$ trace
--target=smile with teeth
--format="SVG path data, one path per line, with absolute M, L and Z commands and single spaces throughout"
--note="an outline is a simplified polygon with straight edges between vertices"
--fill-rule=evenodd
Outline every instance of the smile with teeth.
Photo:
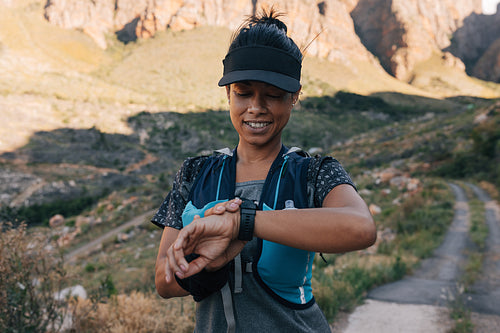
M 259 129 L 259 128 L 263 128 L 269 125 L 271 123 L 269 122 L 248 122 L 248 121 L 244 123 L 252 128 Z

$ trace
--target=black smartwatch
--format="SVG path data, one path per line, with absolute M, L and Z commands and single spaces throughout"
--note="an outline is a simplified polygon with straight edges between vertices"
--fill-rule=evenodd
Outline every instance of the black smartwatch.
M 248 241 L 252 240 L 253 236 L 254 227 L 256 210 L 257 210 L 257 205 L 253 201 L 244 199 L 243 200 L 240 206 L 240 225 L 239 229 L 238 240 Z

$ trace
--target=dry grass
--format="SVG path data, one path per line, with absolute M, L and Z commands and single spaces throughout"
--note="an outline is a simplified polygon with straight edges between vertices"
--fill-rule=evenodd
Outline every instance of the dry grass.
M 420 63 L 415 66 L 412 83 L 415 87 L 432 92 L 434 96 L 446 97 L 459 96 L 473 96 L 485 98 L 498 98 L 500 93 L 498 86 L 469 76 L 463 71 L 455 68 L 448 67 L 443 64 L 442 56 L 435 53 L 432 57 Z
M 95 303 L 89 300 L 84 300 L 78 299 L 72 303 L 72 329 L 78 332 L 86 332 L 133 333 L 186 332 L 192 332 L 194 328 L 193 312 L 194 306 L 193 302 L 185 298 L 163 301 L 154 296 L 136 292 L 127 295 L 120 295 L 113 297 L 106 303 L 101 302 Z

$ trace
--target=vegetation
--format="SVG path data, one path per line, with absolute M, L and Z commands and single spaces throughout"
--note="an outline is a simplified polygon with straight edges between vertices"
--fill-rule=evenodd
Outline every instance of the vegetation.
M 15 227 L 8 224 L 0 224 L 1 235 L 0 240 L 0 332 L 44 332 L 52 330 L 57 331 L 60 327 L 66 311 L 54 297 L 63 287 L 67 276 L 61 256 L 56 247 L 49 247 L 43 236 L 38 234 L 28 234 L 25 223 Z
M 497 108 L 497 104 L 493 104 L 491 107 L 483 111 L 482 115 L 485 119 L 475 124 L 464 129 L 463 136 L 469 139 L 471 143 L 465 147 L 450 151 L 450 156 L 435 172 L 436 175 L 463 179 L 464 178 L 478 180 L 476 181 L 486 180 L 500 187 L 500 113 Z
M 41 225 L 48 226 L 50 218 L 56 214 L 60 214 L 64 216 L 74 216 L 78 215 L 88 208 L 97 203 L 100 197 L 83 196 L 70 200 L 59 199 L 48 203 L 36 204 L 29 206 L 23 206 L 19 208 L 3 207 L 0 210 L 0 220 L 7 221 L 14 221 L 14 223 L 24 222 L 31 226 Z
M 485 219 L 485 210 L 484 203 L 475 198 L 471 192 L 471 188 L 466 187 L 467 193 L 469 201 L 470 228 L 469 232 L 473 245 L 469 247 L 466 253 L 467 257 L 457 294 L 450 302 L 451 308 L 451 317 L 455 322 L 455 326 L 451 333 L 469 333 L 474 331 L 474 326 L 472 322 L 470 310 L 466 306 L 466 302 L 464 294 L 477 280 L 480 276 L 484 260 L 484 253 L 486 245 L 486 239 L 488 235 L 488 228 Z

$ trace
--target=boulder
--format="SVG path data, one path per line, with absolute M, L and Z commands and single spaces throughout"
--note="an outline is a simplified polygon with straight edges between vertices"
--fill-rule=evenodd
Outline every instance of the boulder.
M 56 214 L 49 219 L 49 226 L 53 228 L 60 227 L 58 226 L 63 226 L 65 222 L 65 218 L 60 214 Z
M 369 206 L 369 210 L 373 217 L 374 216 L 380 214 L 382 211 L 382 209 L 378 206 L 374 204 L 370 204 Z
M 63 301 L 71 297 L 74 297 L 83 299 L 87 299 L 87 293 L 84 287 L 80 285 L 76 285 L 74 286 L 65 288 L 60 291 L 53 296 L 55 300 L 59 301 Z

